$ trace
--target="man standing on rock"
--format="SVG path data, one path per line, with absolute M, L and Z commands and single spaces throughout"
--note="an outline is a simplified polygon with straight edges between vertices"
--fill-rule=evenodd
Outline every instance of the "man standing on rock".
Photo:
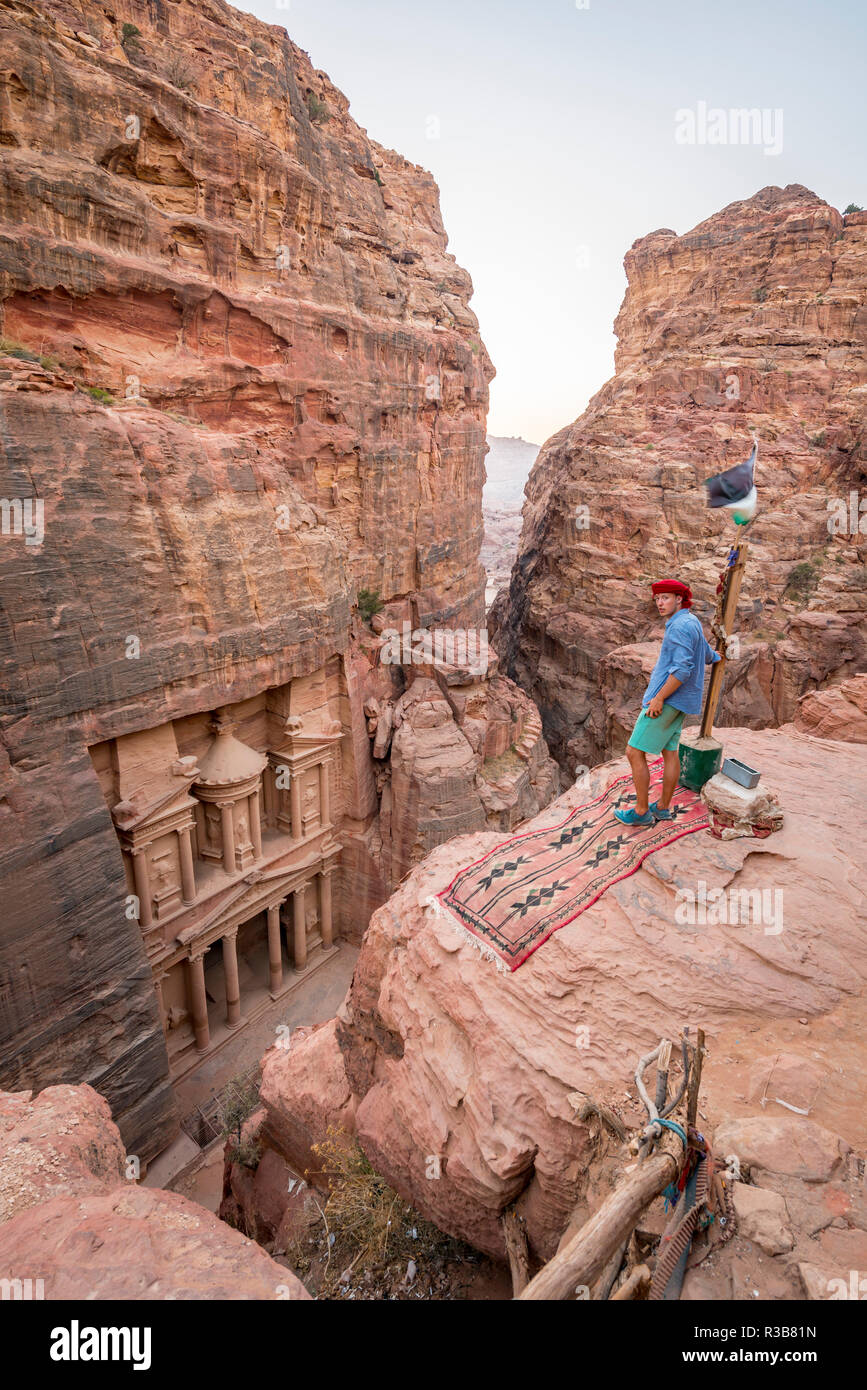
M 659 615 L 666 620 L 662 646 L 642 701 L 642 708 L 626 749 L 636 793 L 635 808 L 615 811 L 615 817 L 627 826 L 651 826 L 658 820 L 672 820 L 670 804 L 680 772 L 678 748 L 685 715 L 701 713 L 705 664 L 717 662 L 721 658 L 706 641 L 700 622 L 690 610 L 692 598 L 691 589 L 679 580 L 665 579 L 653 583 L 652 590 Z M 662 793 L 657 801 L 648 805 L 650 775 L 646 754 L 661 754 L 664 762 Z

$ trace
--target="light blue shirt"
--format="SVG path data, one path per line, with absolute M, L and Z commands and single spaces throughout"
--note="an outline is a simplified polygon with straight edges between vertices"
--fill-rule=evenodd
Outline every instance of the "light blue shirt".
M 674 675 L 682 684 L 663 702 L 687 714 L 701 713 L 705 663 L 716 663 L 721 658 L 710 646 L 706 640 L 699 620 L 689 609 L 680 609 L 667 619 L 661 649 L 642 701 L 643 708 L 661 690 L 670 675 Z

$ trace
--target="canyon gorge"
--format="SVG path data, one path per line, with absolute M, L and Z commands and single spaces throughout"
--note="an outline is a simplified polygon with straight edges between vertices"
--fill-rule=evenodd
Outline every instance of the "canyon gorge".
M 2 396 L 4 497 L 44 506 L 44 536 L 3 536 L 4 688 L 2 744 L 3 1019 L 0 1074 L 8 1085 L 85 1079 L 108 1098 L 129 1149 L 147 1161 L 178 1131 L 166 1047 L 181 1068 L 210 1046 L 215 990 L 235 1027 L 246 958 L 261 996 L 280 991 L 285 966 L 332 942 L 332 914 L 342 939 L 358 942 L 372 911 L 428 849 L 459 831 L 510 826 L 543 806 L 557 783 L 532 703 L 486 660 L 416 651 L 411 635 L 448 627 L 484 640 L 484 574 L 478 559 L 489 360 L 470 309 L 471 280 L 449 254 L 432 177 L 370 141 L 348 114 L 348 102 L 282 31 L 220 5 L 169 4 L 147 28 L 136 5 L 111 13 L 87 4 L 18 6 L 2 15 Z M 380 660 L 383 644 L 358 611 L 357 594 L 370 593 L 379 629 L 411 630 L 404 664 Z
M 748 1154 L 734 1194 L 740 1235 L 686 1275 L 686 1299 L 816 1298 L 840 1266 L 867 1266 L 863 1010 L 867 947 L 859 833 L 867 808 L 867 591 L 864 531 L 830 520 L 867 482 L 867 212 L 840 213 L 801 185 L 765 188 L 681 235 L 658 229 L 630 247 L 614 374 L 579 419 L 542 445 L 486 436 L 492 364 L 472 307 L 473 281 L 450 252 L 434 176 L 367 137 L 342 94 L 282 29 L 216 1 L 15 0 L 0 11 L 0 500 L 0 1280 L 24 1267 L 49 1271 L 49 1296 L 135 1299 L 409 1297 L 410 1277 L 384 1292 L 350 1270 L 338 1285 L 313 1235 L 329 1188 L 322 1157 L 338 1134 L 431 1242 L 416 1297 L 511 1297 L 504 1214 L 520 1222 L 534 1271 L 551 1260 L 612 1189 L 645 1119 L 631 1080 L 638 1056 L 684 1026 L 709 1032 L 701 1123 L 722 1151 Z M 662 848 L 561 928 L 513 973 L 502 973 L 457 929 L 437 896 L 508 836 L 552 829 L 625 776 L 622 754 L 660 638 L 647 586 L 666 570 L 689 581 L 706 631 L 732 535 L 730 518 L 706 509 L 701 480 L 745 458 L 756 431 L 760 506 L 719 720 L 727 751 L 761 768 L 786 818 L 771 836 L 701 831 Z M 160 1176 L 163 1157 L 185 1143 L 242 1060 L 256 1093 L 220 1155 L 220 1194 L 207 1209 Z M 725 893 L 786 883 L 786 932 L 678 920 L 679 895 L 704 878 Z M 656 1240 L 665 1226 L 660 1197 L 646 1227 Z M 496 484 L 482 514 L 487 454 Z M 531 466 L 514 566 L 521 486 Z M 454 1271 L 478 1270 L 469 1295 Z M 835 797 L 807 804 L 823 781 Z

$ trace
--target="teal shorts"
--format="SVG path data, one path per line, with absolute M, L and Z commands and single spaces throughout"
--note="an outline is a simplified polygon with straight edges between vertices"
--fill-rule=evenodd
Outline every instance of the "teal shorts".
M 685 717 L 685 713 L 664 702 L 661 714 L 655 718 L 651 717 L 642 709 L 629 740 L 629 745 L 648 754 L 659 754 L 664 750 L 676 751 L 679 745 L 681 732 Z

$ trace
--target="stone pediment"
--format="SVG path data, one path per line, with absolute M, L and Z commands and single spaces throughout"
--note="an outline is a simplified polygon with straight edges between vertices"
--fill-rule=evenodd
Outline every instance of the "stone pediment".
M 161 822 L 169 820 L 179 812 L 195 807 L 196 801 L 189 793 L 190 786 L 199 772 L 194 758 L 177 759 L 170 773 L 180 780 L 161 795 L 148 799 L 140 792 L 135 792 L 115 805 L 110 812 L 118 830 L 128 833 L 158 826 Z
M 325 727 L 305 729 L 302 720 L 297 716 L 290 716 L 285 722 L 279 746 L 271 751 L 277 755 L 284 754 L 298 757 L 311 752 L 322 751 L 340 742 L 343 737 L 343 729 L 338 720 L 329 721 Z
M 289 892 L 289 884 L 307 871 L 316 871 L 322 862 L 321 853 L 311 853 L 303 859 L 270 870 L 255 869 L 246 874 L 216 901 L 213 907 L 198 921 L 182 929 L 174 938 L 178 945 L 185 946 L 206 936 L 217 927 L 218 931 L 228 923 L 236 924 L 238 920 L 261 911 L 273 895 L 274 887 L 278 884 L 285 885 L 285 891 Z

